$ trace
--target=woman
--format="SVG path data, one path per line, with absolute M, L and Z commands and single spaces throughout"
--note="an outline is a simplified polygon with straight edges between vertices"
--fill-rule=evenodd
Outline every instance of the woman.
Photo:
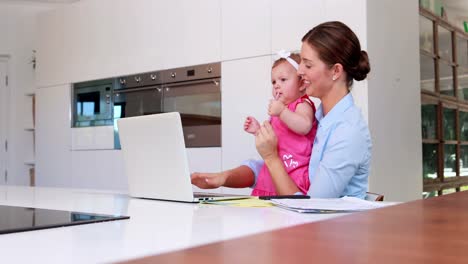
M 318 98 L 322 101 L 315 115 L 319 123 L 309 166 L 310 187 L 308 193 L 311 197 L 334 197 L 351 196 L 364 198 L 367 190 L 371 156 L 371 141 L 368 127 L 359 110 L 355 105 L 350 90 L 354 79 L 358 81 L 365 79 L 370 70 L 367 53 L 361 50 L 359 41 L 353 31 L 341 22 L 334 21 L 320 24 L 312 29 L 302 38 L 301 57 L 298 74 L 302 79 L 308 95 Z M 300 191 L 287 174 L 283 164 L 277 152 L 277 138 L 269 123 L 265 122 L 256 137 L 256 144 L 257 150 L 262 157 L 264 161 L 251 161 L 246 164 L 235 169 L 221 173 L 210 174 L 202 173 L 195 173 L 192 177 L 192 183 L 202 188 L 213 188 L 221 186 L 234 187 L 247 187 L 253 185 L 263 162 L 268 166 L 277 194 L 294 194 Z

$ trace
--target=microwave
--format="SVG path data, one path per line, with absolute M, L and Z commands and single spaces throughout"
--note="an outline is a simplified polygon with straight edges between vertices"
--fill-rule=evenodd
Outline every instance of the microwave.
M 73 85 L 73 100 L 72 104 L 73 110 L 73 122 L 72 127 L 81 127 L 96 126 L 113 125 L 113 105 L 112 101 L 113 83 L 113 79 L 107 79 L 105 80 L 101 80 L 78 83 Z

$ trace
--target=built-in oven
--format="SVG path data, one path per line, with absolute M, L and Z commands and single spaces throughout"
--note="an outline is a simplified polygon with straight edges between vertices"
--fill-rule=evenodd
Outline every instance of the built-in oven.
M 73 116 L 72 127 L 80 127 L 97 126 L 112 125 L 113 121 L 112 114 L 112 103 L 113 79 L 104 79 L 106 80 L 101 80 L 78 83 L 73 85 L 73 98 L 72 107 Z
M 153 72 L 121 77 L 117 78 L 117 85 L 114 91 L 114 128 L 117 134 L 116 120 L 125 117 L 171 112 L 180 112 L 183 126 L 186 147 L 221 147 L 221 72 L 220 63 L 214 63 Z M 119 148 L 120 144 L 116 135 L 115 147 Z

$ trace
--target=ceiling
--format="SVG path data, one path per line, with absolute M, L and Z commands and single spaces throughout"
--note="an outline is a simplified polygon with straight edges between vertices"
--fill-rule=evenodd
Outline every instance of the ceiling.
M 468 14 L 468 1 L 466 0 L 441 0 L 442 4 L 447 8 L 450 9 L 455 10 L 460 13 Z M 46 3 L 70 3 L 77 2 L 80 0 L 0 0 L 0 2 L 27 2 Z

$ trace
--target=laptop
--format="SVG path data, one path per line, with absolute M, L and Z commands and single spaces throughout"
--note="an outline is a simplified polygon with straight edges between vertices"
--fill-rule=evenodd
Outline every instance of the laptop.
M 123 157 L 126 177 L 128 178 L 129 194 L 131 197 L 184 202 L 193 202 L 223 200 L 247 198 L 250 196 L 237 196 L 215 193 L 194 193 L 192 187 L 184 138 L 180 114 L 176 112 L 156 114 L 124 118 L 117 120 L 119 135 Z

